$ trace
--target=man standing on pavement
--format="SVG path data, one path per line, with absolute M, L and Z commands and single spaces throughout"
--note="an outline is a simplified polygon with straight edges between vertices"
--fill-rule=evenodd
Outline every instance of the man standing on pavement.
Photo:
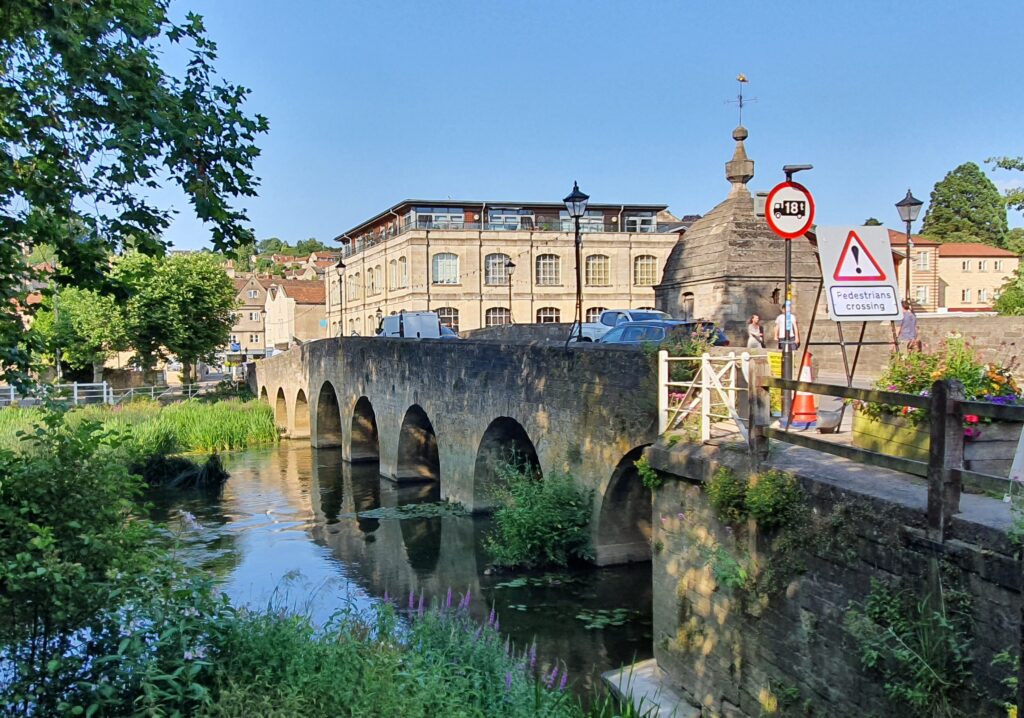
M 783 312 L 775 319 L 775 328 L 774 337 L 778 344 L 779 349 L 785 349 L 786 329 L 787 317 L 789 322 L 790 337 L 794 351 L 799 347 L 800 341 L 795 313 L 793 311 L 791 303 L 787 301 Z

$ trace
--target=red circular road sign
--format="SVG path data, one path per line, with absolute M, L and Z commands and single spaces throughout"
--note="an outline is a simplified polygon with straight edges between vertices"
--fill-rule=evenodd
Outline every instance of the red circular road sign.
M 768 194 L 765 206 L 765 218 L 772 231 L 781 237 L 788 240 L 804 235 L 813 224 L 815 207 L 811 193 L 799 183 L 788 181 L 776 185 Z

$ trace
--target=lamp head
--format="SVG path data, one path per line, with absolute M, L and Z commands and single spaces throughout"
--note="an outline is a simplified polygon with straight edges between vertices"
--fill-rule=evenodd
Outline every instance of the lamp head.
M 918 218 L 923 202 L 915 198 L 912 194 L 908 187 L 906 196 L 895 205 L 903 222 L 914 222 Z
M 578 183 L 574 182 L 573 190 L 563 201 L 571 218 L 577 219 L 584 216 L 589 200 L 589 196 L 581 192 L 578 187 Z

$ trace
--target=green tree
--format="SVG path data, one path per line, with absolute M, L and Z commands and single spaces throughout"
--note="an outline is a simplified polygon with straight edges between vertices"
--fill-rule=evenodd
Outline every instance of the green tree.
M 999 297 L 994 303 L 994 307 L 999 314 L 1006 315 L 1020 316 L 1024 315 L 1024 269 L 1019 267 L 1012 279 L 1002 288 L 1002 292 Z
M 1004 246 L 1007 250 L 1019 255 L 1024 255 L 1024 228 L 1014 228 L 1009 230 L 1005 238 Z
M 987 159 L 986 162 L 991 164 L 1000 169 L 1012 171 L 1024 171 L 1024 156 L 1012 157 L 1005 157 L 995 157 Z M 1006 190 L 1005 197 L 1005 203 L 1009 208 L 1024 212 L 1024 186 L 1018 186 Z
M 309 238 L 305 240 L 299 241 L 296 246 L 297 256 L 308 256 L 310 253 L 324 251 L 328 249 L 326 245 L 314 238 Z
M 1007 230 L 1006 207 L 1003 199 L 994 185 L 974 162 L 965 162 L 950 172 L 933 189 L 927 214 L 924 219 L 922 234 L 939 241 L 952 242 L 980 242 L 1001 247 Z
M 62 360 L 73 368 L 93 367 L 93 382 L 102 381 L 103 367 L 107 359 L 117 352 L 129 349 L 123 316 L 119 304 L 113 296 L 100 294 L 96 291 L 70 287 L 49 298 L 41 311 L 37 313 L 32 330 L 39 332 L 52 356 L 53 351 L 59 348 Z
M 876 217 L 870 217 L 863 222 L 863 226 L 881 226 L 882 222 L 877 219 Z
M 152 366 L 156 358 L 174 355 L 183 364 L 184 382 L 191 382 L 191 365 L 200 360 L 209 361 L 217 348 L 226 344 L 234 321 L 235 293 L 233 283 L 211 254 L 200 253 L 177 255 L 158 260 L 139 254 L 129 255 L 118 262 L 117 274 L 131 292 L 126 307 L 126 330 L 130 343 L 138 354 L 139 362 L 144 366 Z
M 287 242 L 275 237 L 258 241 L 256 246 L 259 253 L 262 254 L 266 254 L 281 253 L 290 248 Z
M 244 211 L 235 206 L 238 199 L 256 194 L 252 163 L 259 153 L 254 139 L 268 129 L 266 119 L 243 112 L 248 90 L 221 80 L 215 73 L 216 49 L 197 14 L 188 14 L 181 24 L 168 17 L 168 0 L 21 0 L 0 3 L 0 377 L 23 379 L 30 359 L 19 340 L 24 327 L 18 311 L 30 273 L 22 253 L 44 243 L 53 247 L 61 269 L 55 280 L 61 285 L 102 286 L 109 251 L 130 245 L 147 254 L 160 254 L 165 247 L 159 236 L 171 221 L 172 211 L 145 196 L 168 181 L 182 188 L 197 216 L 211 227 L 213 245 L 221 251 L 253 241 Z M 187 67 L 177 75 L 165 69 L 161 54 L 168 44 L 179 46 L 188 57 Z

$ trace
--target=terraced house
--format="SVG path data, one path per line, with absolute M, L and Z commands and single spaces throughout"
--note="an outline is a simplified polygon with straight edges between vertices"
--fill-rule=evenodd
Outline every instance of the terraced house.
M 342 247 L 342 260 L 325 274 L 328 324 L 332 335 L 373 334 L 381 317 L 403 311 L 436 311 L 443 323 L 458 331 L 517 322 L 572 322 L 575 306 L 574 224 L 562 203 L 532 203 L 497 201 L 404 200 L 334 238 Z M 607 308 L 654 308 L 654 285 L 658 283 L 669 253 L 689 222 L 670 215 L 665 204 L 591 204 L 581 222 L 583 252 L 584 312 L 591 321 Z

